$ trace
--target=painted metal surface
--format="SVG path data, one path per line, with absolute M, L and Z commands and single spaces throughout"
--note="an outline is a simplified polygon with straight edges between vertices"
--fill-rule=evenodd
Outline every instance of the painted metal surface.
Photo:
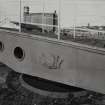
M 0 39 L 4 44 L 4 50 L 0 52 L 0 62 L 1 62 L 7 65 L 11 68 L 18 72 L 24 73 L 43 78 L 59 82 L 66 84 L 83 88 L 96 91 L 98 92 L 105 93 L 105 50 L 100 48 L 93 47 L 79 44 L 77 43 L 69 42 L 57 41 L 56 39 L 52 39 L 38 36 L 25 34 L 26 33 L 11 32 L 3 30 L 0 30 Z M 19 46 L 23 49 L 25 54 L 25 58 L 21 61 L 17 59 L 14 55 L 14 49 Z

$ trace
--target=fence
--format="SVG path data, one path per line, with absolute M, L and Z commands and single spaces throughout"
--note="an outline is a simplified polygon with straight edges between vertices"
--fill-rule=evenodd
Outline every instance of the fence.
M 92 38 L 101 40 L 105 40 L 105 22 L 104 24 L 105 18 L 104 12 L 105 8 L 105 1 L 95 0 L 97 1 L 89 0 L 1 0 L 0 3 L 0 27 L 3 28 L 11 28 L 21 32 L 28 32 L 34 34 L 36 33 L 44 36 L 50 37 L 50 36 L 58 39 L 59 40 L 71 39 L 84 38 L 92 39 Z

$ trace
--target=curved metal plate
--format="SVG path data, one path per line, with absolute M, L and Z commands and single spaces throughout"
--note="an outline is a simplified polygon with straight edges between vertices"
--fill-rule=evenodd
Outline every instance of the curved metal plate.
M 34 35 L 30 35 L 16 32 L 9 32 L 4 30 L 0 30 L 0 41 L 4 42 L 4 46 L 5 50 L 2 52 L 0 52 L 0 62 L 2 62 L 18 72 L 24 73 L 43 78 L 59 82 L 66 84 L 75 86 L 87 89 L 92 90 L 103 93 L 105 93 L 105 50 L 94 47 L 95 48 L 84 45 L 82 45 L 75 43 L 70 42 L 64 43 L 63 42 L 63 41 L 52 40 L 48 38 L 39 37 Z M 14 57 L 14 48 L 18 46 L 22 46 L 21 47 L 25 52 L 25 57 L 23 61 L 21 61 L 21 62 Z

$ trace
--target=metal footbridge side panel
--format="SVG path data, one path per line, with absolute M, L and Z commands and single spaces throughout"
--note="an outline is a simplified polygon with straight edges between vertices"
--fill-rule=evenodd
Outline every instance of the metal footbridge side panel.
M 15 32 L 3 30 L 0 30 L 0 41 L 4 44 L 4 48 L 3 51 L 0 51 L 0 62 L 4 63 L 5 64 L 14 70 L 18 72 L 27 74 L 40 77 L 46 79 L 50 80 L 55 81 L 69 85 L 75 86 L 103 93 L 105 93 L 105 50 L 103 49 L 89 46 L 71 42 L 57 41 L 56 39 L 52 39 L 38 36 L 29 34 Z M 24 58 L 21 60 L 17 59 L 14 54 L 14 51 L 16 47 L 21 47 L 23 50 L 24 54 Z

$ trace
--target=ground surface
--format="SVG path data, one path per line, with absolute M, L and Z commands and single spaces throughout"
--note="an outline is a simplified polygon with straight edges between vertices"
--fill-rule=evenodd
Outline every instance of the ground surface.
M 4 66 L 0 66 L 0 77 L 3 79 L 0 79 L 0 105 L 105 105 L 105 95 L 93 92 L 87 91 L 86 89 L 84 96 L 81 92 L 79 96 L 78 94 L 75 96 L 71 94 L 67 97 L 69 98 L 63 99 L 54 98 L 42 96 L 38 94 L 34 93 L 29 90 L 28 90 L 21 85 L 19 79 L 20 74 L 13 72 L 12 73 L 10 68 L 9 70 L 9 68 Z M 7 81 L 6 79 L 7 77 Z

